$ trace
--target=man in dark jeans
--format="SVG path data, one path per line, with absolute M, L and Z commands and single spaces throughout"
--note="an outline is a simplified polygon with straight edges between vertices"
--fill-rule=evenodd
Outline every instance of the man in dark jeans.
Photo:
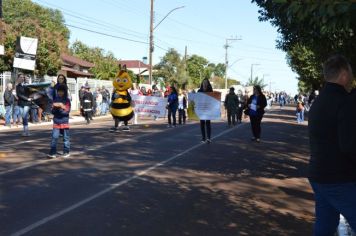
M 354 121 L 351 120 L 353 107 L 350 104 L 350 96 L 348 92 L 353 78 L 352 70 L 349 63 L 343 56 L 335 55 L 327 60 L 324 64 L 323 72 L 326 83 L 318 98 L 316 98 L 309 112 L 309 125 L 310 151 L 311 155 L 309 164 L 308 177 L 315 194 L 315 204 L 316 220 L 315 224 L 314 235 L 334 235 L 337 229 L 340 213 L 344 216 L 354 231 L 356 231 L 356 161 L 354 135 L 351 128 Z
M 31 98 L 30 97 L 30 93 L 29 88 L 24 85 L 28 82 L 26 77 L 25 76 L 25 75 L 20 73 L 18 76 L 19 83 L 16 88 L 16 92 L 18 99 L 19 97 L 18 104 L 19 108 L 20 106 L 20 112 L 22 117 L 23 123 L 23 131 L 22 136 L 26 137 L 29 136 L 28 121 L 28 117 L 31 104 L 31 103 L 33 99 Z

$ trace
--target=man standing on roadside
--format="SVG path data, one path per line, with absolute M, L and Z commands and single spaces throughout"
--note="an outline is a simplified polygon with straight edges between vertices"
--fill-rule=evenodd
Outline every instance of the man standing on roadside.
M 344 216 L 354 231 L 356 231 L 356 156 L 352 146 L 353 135 L 350 128 L 351 122 L 352 107 L 349 102 L 350 98 L 349 91 L 353 77 L 351 66 L 343 56 L 337 55 L 331 57 L 324 63 L 323 72 L 326 83 L 318 98 L 316 98 L 310 110 L 309 117 L 310 158 L 308 178 L 315 194 L 315 205 L 316 219 L 314 231 L 314 235 L 319 236 L 334 235 L 337 229 L 340 213 Z
M 12 83 L 8 83 L 4 93 L 4 103 L 6 112 L 5 115 L 5 126 L 10 127 L 11 127 L 11 119 L 13 112 L 14 99 L 15 99 L 12 91 L 13 89 Z
M 22 117 L 23 125 L 23 131 L 22 136 L 26 136 L 25 137 L 29 136 L 28 121 L 29 112 L 31 104 L 31 103 L 33 99 L 29 97 L 30 93 L 29 88 L 24 85 L 27 83 L 25 76 L 26 75 L 19 73 L 21 74 L 18 75 L 19 83 L 16 88 L 16 93 L 19 99 L 18 101 L 18 105 L 20 108 L 20 113 Z

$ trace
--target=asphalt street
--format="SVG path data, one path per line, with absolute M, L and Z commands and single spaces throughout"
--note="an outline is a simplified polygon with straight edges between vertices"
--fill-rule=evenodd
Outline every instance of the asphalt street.
M 0 130 L 0 235 L 182 235 L 311 235 L 314 205 L 312 192 L 305 177 L 308 158 L 308 143 L 306 123 L 301 125 L 296 124 L 293 108 L 284 108 L 283 110 L 275 109 L 266 114 L 262 127 L 262 143 L 250 142 L 251 133 L 248 120 L 233 128 L 228 128 L 225 121 L 212 122 L 212 144 L 200 143 L 200 127 L 196 121 L 176 128 L 166 128 L 166 119 L 132 126 L 131 132 L 108 133 L 109 128 L 114 124 L 110 118 L 95 120 L 89 125 L 77 123 L 71 125 L 71 157 L 67 159 L 59 158 L 52 160 L 46 158 L 49 148 L 51 133 L 51 126 L 37 126 L 32 128 L 30 137 L 21 137 L 19 130 Z M 58 149 L 62 151 L 62 142 L 59 142 Z

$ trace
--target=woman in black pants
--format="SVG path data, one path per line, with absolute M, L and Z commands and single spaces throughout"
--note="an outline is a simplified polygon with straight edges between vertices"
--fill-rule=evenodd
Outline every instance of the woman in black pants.
M 253 141 L 260 142 L 261 130 L 261 121 L 265 112 L 264 109 L 267 105 L 267 101 L 265 95 L 263 94 L 260 86 L 256 85 L 253 89 L 253 94 L 249 99 L 247 103 L 248 108 L 246 112 L 248 116 L 249 114 L 253 136 L 251 140 Z
M 203 142 L 211 143 L 211 124 L 210 120 L 200 120 L 201 131 L 202 135 L 202 141 L 200 142 L 205 143 Z M 200 89 L 197 91 L 200 92 L 213 92 L 213 90 L 208 78 L 204 78 L 204 79 L 201 84 Z

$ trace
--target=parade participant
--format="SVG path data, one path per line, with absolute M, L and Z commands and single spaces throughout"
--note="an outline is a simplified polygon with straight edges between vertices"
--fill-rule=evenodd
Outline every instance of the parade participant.
M 27 83 L 25 75 L 21 73 L 19 73 L 18 77 L 19 83 L 16 87 L 16 92 L 18 99 L 19 97 L 18 104 L 19 108 L 20 106 L 20 112 L 22 117 L 23 127 L 23 131 L 22 136 L 26 137 L 29 136 L 28 121 L 29 112 L 31 104 L 31 102 L 33 99 L 28 96 L 30 96 L 30 92 L 29 88 L 24 85 Z
M 211 143 L 211 121 L 209 120 L 200 120 L 200 124 L 201 130 L 202 138 L 201 142 L 205 143 L 203 142 Z M 206 78 L 204 78 L 198 91 L 199 92 L 213 92 L 213 90 L 209 80 L 207 76 Z M 206 138 L 207 136 L 207 140 Z
M 296 103 L 297 105 L 296 104 L 297 119 L 297 123 L 299 124 L 303 123 L 304 119 L 304 112 L 305 108 L 304 106 L 305 106 L 302 96 L 299 96 Z
M 231 125 L 235 126 L 236 124 L 236 118 L 238 110 L 239 104 L 239 99 L 237 95 L 236 95 L 234 91 L 234 87 L 231 87 L 228 94 L 226 95 L 224 103 L 225 108 L 227 111 L 228 126 L 231 127 Z
M 84 91 L 81 102 L 80 101 L 81 107 L 81 109 L 83 113 L 83 117 L 84 116 L 87 123 L 88 125 L 90 122 L 90 120 L 92 120 L 94 100 L 93 94 L 91 93 L 89 84 L 86 84 L 84 87 L 85 90 Z
M 5 112 L 6 110 L 5 117 L 5 126 L 10 127 L 11 127 L 11 119 L 13 111 L 14 100 L 15 100 L 12 90 L 13 90 L 13 87 L 11 83 L 8 83 L 6 88 L 4 92 L 4 98 Z
M 187 123 L 186 122 L 186 117 L 187 101 L 186 92 L 180 89 L 179 91 L 178 102 L 178 109 L 179 125 Z
M 56 87 L 56 96 L 53 101 L 52 110 L 52 114 L 54 115 L 53 120 L 53 125 L 52 138 L 50 148 L 50 152 L 48 155 L 49 158 L 56 158 L 57 152 L 57 142 L 60 134 L 60 130 L 63 130 L 63 153 L 62 157 L 66 158 L 70 156 L 70 145 L 69 122 L 69 115 L 71 107 L 71 104 L 67 94 L 68 89 L 66 85 L 63 84 Z
M 176 113 L 178 106 L 178 94 L 176 88 L 173 86 L 171 86 L 170 89 L 170 93 L 168 96 L 168 102 L 167 106 L 168 112 L 168 125 L 167 127 L 171 128 L 171 127 L 176 127 Z M 173 120 L 173 126 L 172 125 L 172 118 Z
M 131 97 L 128 91 L 132 86 L 132 81 L 130 76 L 128 73 L 125 64 L 122 69 L 120 64 L 120 70 L 116 78 L 113 83 L 114 90 L 112 96 L 112 102 L 110 111 L 114 119 L 114 127 L 110 129 L 110 132 L 116 132 L 118 129 L 119 121 L 123 121 L 125 126 L 122 131 L 131 131 L 128 125 L 128 121 L 134 116 L 134 112 L 131 105 Z
M 267 105 L 267 101 L 266 98 L 262 92 L 261 87 L 257 85 L 253 87 L 253 95 L 251 95 L 247 103 L 248 108 L 245 112 L 249 115 L 253 136 L 251 139 L 253 141 L 260 142 L 261 130 L 261 123 L 263 116 L 265 112 L 264 109 Z
M 67 92 L 68 96 L 68 97 L 71 101 L 71 95 L 67 84 L 67 80 L 66 76 L 62 74 L 58 74 L 57 78 L 57 82 L 54 87 L 52 91 L 53 91 L 52 98 L 55 99 L 57 95 L 56 93 L 58 86 L 62 85 L 66 85 L 68 90 Z
M 310 150 L 310 158 L 308 172 L 308 178 L 314 192 L 315 204 L 315 218 L 314 235 L 335 235 L 339 223 L 341 213 L 355 232 L 356 232 L 356 183 L 355 126 L 356 128 L 355 99 L 350 105 L 349 100 L 353 95 L 349 95 L 348 91 L 351 86 L 353 75 L 350 64 L 344 56 L 336 55 L 331 57 L 324 63 L 323 70 L 325 84 L 317 99 L 316 98 L 310 109 L 308 122 Z

